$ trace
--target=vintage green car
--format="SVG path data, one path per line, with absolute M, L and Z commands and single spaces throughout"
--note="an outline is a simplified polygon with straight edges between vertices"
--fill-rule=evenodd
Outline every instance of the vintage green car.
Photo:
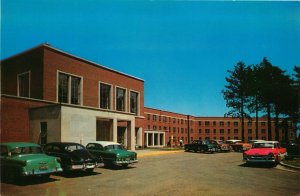
M 94 141 L 96 142 L 91 142 L 87 144 L 86 149 L 95 156 L 98 157 L 102 157 L 105 166 L 119 166 L 126 167 L 130 164 L 136 163 L 138 162 L 137 157 L 137 153 L 131 151 L 127 151 L 127 150 L 123 148 L 123 146 L 118 143 L 114 142 L 104 141 Z
M 38 144 L 23 142 L 9 142 L 7 143 L 1 143 L 1 174 L 3 178 L 10 182 L 14 182 L 18 181 L 21 177 L 26 176 L 31 176 L 36 175 L 41 176 L 45 178 L 49 177 L 51 173 L 63 171 L 60 164 L 58 158 L 49 156 L 44 153 L 41 148 Z

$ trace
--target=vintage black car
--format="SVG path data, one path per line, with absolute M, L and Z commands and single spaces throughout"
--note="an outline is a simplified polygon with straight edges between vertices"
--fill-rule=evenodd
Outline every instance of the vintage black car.
M 185 144 L 184 147 L 185 151 L 204 152 L 209 152 L 213 153 L 217 151 L 217 145 L 212 143 L 208 140 L 195 140 L 190 144 Z
M 64 171 L 77 170 L 81 170 L 89 172 L 93 172 L 94 168 L 98 166 L 98 164 L 104 162 L 100 159 L 102 158 L 98 158 L 94 157 L 91 153 L 89 153 L 83 145 L 77 143 L 67 142 L 52 142 L 54 143 L 49 143 L 44 146 L 44 150 L 47 155 L 58 157 L 61 159 L 61 165 Z
M 300 158 L 300 143 L 293 142 L 289 142 L 287 146 L 286 145 L 287 153 L 287 154 L 285 158 L 287 159 Z

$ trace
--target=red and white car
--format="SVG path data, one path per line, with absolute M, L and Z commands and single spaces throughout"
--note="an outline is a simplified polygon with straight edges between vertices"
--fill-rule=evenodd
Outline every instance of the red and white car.
M 277 164 L 282 160 L 283 160 L 287 152 L 286 149 L 281 147 L 278 141 L 259 141 L 261 142 L 257 142 L 253 143 L 253 147 L 249 150 L 244 152 L 243 155 L 243 161 L 245 161 L 248 163 L 254 162 L 257 163 L 272 163 Z

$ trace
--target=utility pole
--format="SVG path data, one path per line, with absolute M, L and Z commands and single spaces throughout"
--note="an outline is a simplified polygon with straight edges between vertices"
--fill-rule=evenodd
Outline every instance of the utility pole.
M 190 143 L 190 122 L 189 118 L 190 120 L 190 115 L 187 115 L 187 129 L 188 133 L 187 131 L 188 135 L 188 143 Z

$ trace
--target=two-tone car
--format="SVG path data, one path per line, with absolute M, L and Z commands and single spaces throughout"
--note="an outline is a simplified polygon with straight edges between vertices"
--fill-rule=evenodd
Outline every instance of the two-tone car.
M 4 178 L 10 182 L 14 182 L 18 181 L 21 177 L 26 176 L 39 176 L 47 178 L 53 173 L 60 172 L 62 171 L 62 169 L 59 158 L 46 155 L 38 144 L 26 142 L 9 142 L 5 143 L 1 143 L 1 162 L 0 160 L 1 168 L 1 174 Z
M 226 143 L 222 140 L 212 140 L 211 142 L 216 144 L 217 146 L 217 152 L 230 152 L 231 150 L 230 145 Z
M 279 142 L 277 141 L 262 141 L 260 142 L 255 142 L 253 145 L 252 149 L 248 150 L 243 153 L 243 160 L 247 163 L 272 163 L 276 165 L 282 160 L 284 159 L 287 152 L 286 148 L 281 147 Z
M 92 141 L 94 142 L 89 142 L 86 146 L 87 150 L 92 154 L 97 157 L 101 157 L 103 160 L 105 166 L 117 166 L 126 167 L 130 164 L 137 163 L 138 161 L 136 152 L 126 150 L 121 144 L 115 142 L 105 141 Z
M 234 139 L 232 140 L 227 140 L 226 143 L 230 145 L 231 149 L 232 150 L 236 152 L 241 152 L 246 151 L 252 148 L 252 145 L 248 143 L 245 143 L 240 140 L 236 140 Z
M 52 142 L 54 143 L 49 143 L 44 146 L 44 150 L 47 155 L 58 157 L 61 159 L 61 165 L 64 171 L 69 171 L 80 170 L 88 172 L 92 172 L 93 171 L 95 167 L 97 167 L 99 163 L 103 163 L 101 158 L 97 158 L 90 153 L 84 146 L 78 143 L 70 142 Z

